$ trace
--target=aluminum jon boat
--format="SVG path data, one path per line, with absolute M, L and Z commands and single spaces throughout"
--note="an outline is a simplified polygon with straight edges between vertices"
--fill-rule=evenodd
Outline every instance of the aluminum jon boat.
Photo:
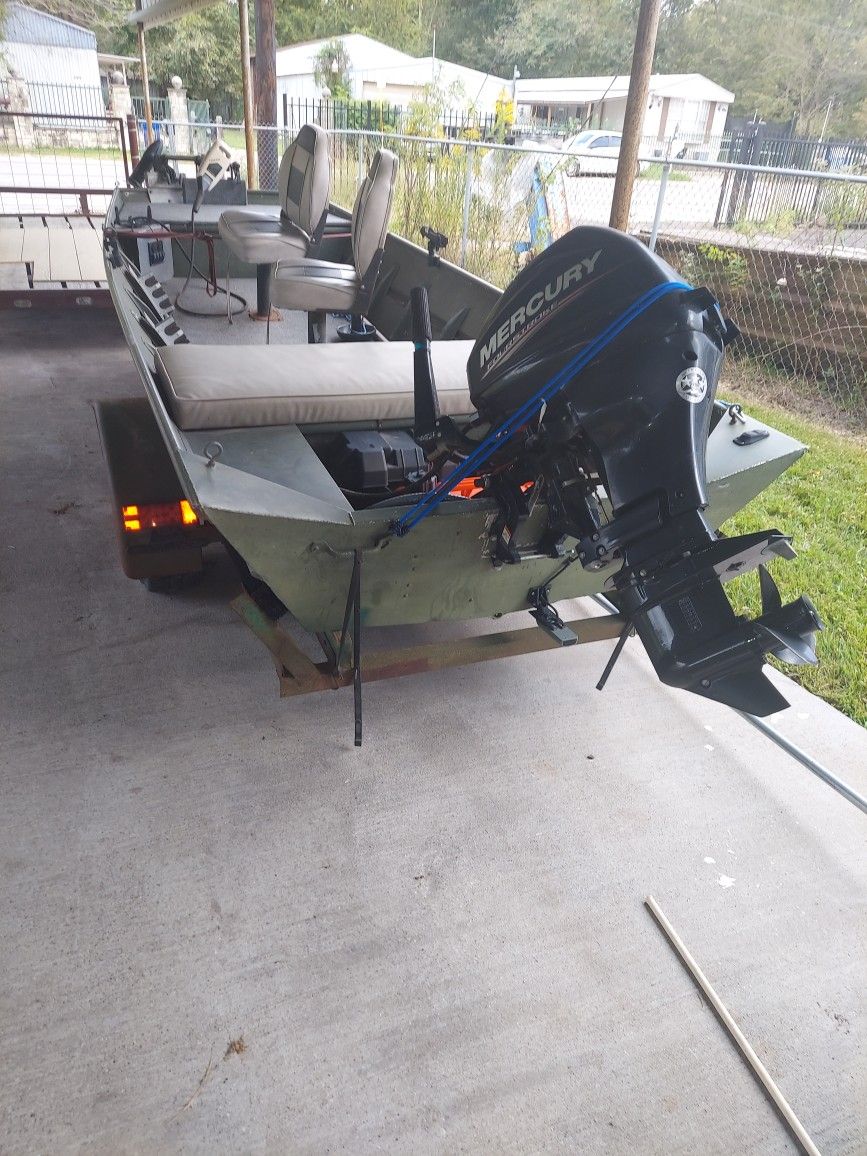
M 663 681 L 756 714 L 767 715 L 788 705 L 761 670 L 768 652 L 790 662 L 813 662 L 818 616 L 807 597 L 783 605 L 765 562 L 794 555 L 787 537 L 777 529 L 734 539 L 717 529 L 802 455 L 805 446 L 715 398 L 725 347 L 738 333 L 706 289 L 690 286 L 635 238 L 600 227 L 575 228 L 528 265 L 504 292 L 389 232 L 379 254 L 378 277 L 364 315 L 374 340 L 266 344 L 263 324 L 228 325 L 225 313 L 207 322 L 220 341 L 189 338 L 160 280 L 141 269 L 131 213 L 157 219 L 158 191 L 117 190 L 105 222 L 105 261 L 111 295 L 147 399 L 101 405 L 98 414 L 111 471 L 127 574 L 153 580 L 200 568 L 202 543 L 217 538 L 230 550 L 246 590 L 233 605 L 271 651 L 285 695 L 355 684 L 357 744 L 361 741 L 361 681 L 579 642 L 619 639 L 609 668 L 630 631 L 638 633 Z M 498 617 L 526 609 L 535 621 L 527 627 L 409 651 L 361 652 L 363 627 Z M 753 568 L 759 571 L 762 611 L 753 621 L 733 613 L 722 583 Z M 605 593 L 619 613 L 564 623 L 557 602 Z M 331 216 L 345 227 L 319 261 L 349 262 L 350 217 L 331 205 Z M 319 640 L 322 661 L 308 659 L 285 626 L 292 619 Z M 225 272 L 228 255 L 215 229 L 210 232 L 215 267 Z M 182 264 L 183 244 L 169 232 L 166 241 Z

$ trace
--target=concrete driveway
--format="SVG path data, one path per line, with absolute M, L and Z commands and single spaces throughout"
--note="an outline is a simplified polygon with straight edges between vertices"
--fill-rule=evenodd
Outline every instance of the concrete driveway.
M 225 605 L 235 581 L 220 558 L 201 587 L 174 597 L 151 595 L 119 572 L 91 398 L 139 391 L 135 373 L 111 313 L 0 315 L 0 515 L 0 857 L 0 1149 L 17 1152 L 352 1152 L 789 1153 L 795 1145 L 641 904 L 652 891 L 699 961 L 824 1154 L 867 1151 L 864 975 L 867 968 L 865 817 L 722 707 L 660 687 L 633 641 L 602 695 L 592 689 L 610 650 L 607 643 L 368 686 L 364 748 L 353 749 L 350 691 L 280 702 L 269 659 Z M 797 688 L 779 727 L 863 792 L 867 789 L 867 735 Z

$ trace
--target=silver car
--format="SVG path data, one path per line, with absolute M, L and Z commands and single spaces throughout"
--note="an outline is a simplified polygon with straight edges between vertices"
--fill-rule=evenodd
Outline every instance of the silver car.
M 569 154 L 565 166 L 565 171 L 568 176 L 575 177 L 585 174 L 616 174 L 622 138 L 621 132 L 598 129 L 600 130 L 586 130 L 575 136 L 567 139 L 562 146 L 562 152 Z M 640 164 L 636 171 L 640 170 Z

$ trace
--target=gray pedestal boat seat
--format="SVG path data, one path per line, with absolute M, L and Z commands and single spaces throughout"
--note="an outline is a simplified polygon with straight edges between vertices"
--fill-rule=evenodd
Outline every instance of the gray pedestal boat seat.
M 321 330 L 322 315 L 328 312 L 345 312 L 362 315 L 367 311 L 381 264 L 391 210 L 398 163 L 396 154 L 380 148 L 375 154 L 366 177 L 360 186 L 353 211 L 351 229 L 353 265 L 343 265 L 309 258 L 277 264 L 272 280 L 271 293 L 274 303 L 287 309 L 306 311 L 309 315 L 319 315 L 316 326 Z M 313 324 L 309 322 L 308 329 L 311 341 L 317 338 Z
M 213 346 L 185 344 L 155 350 L 156 375 L 166 404 L 175 423 L 183 430 L 223 429 L 281 425 L 320 425 L 389 422 L 411 423 L 414 415 L 413 346 L 411 342 L 371 342 L 367 343 L 294 346 Z M 473 341 L 433 342 L 431 353 L 441 412 L 449 417 L 474 413 L 467 382 L 466 363 L 473 346 Z
M 231 252 L 244 262 L 257 265 L 257 278 L 261 287 L 267 284 L 271 266 L 280 261 L 296 261 L 316 254 L 325 228 L 330 194 L 330 165 L 327 133 L 320 126 L 304 125 L 282 158 L 278 175 L 278 193 L 279 215 L 264 213 L 253 208 L 229 209 L 220 216 L 218 228 L 221 237 Z M 267 314 L 270 309 L 264 309 L 261 292 L 256 311 Z

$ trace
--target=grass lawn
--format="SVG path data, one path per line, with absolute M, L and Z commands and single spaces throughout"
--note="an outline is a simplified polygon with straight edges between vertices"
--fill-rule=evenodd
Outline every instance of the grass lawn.
M 722 528 L 730 535 L 774 527 L 791 536 L 798 559 L 775 562 L 771 568 L 786 603 L 802 593 L 812 598 L 826 627 L 818 641 L 819 667 L 779 665 L 781 670 L 861 724 L 867 726 L 867 439 L 826 430 L 804 418 L 761 402 L 753 404 L 743 390 L 727 391 L 723 383 L 719 396 L 741 402 L 747 412 L 807 444 L 811 448 L 799 461 Z M 757 613 L 760 602 L 755 574 L 730 582 L 727 589 L 738 611 Z
M 653 180 L 659 180 L 663 173 L 663 163 L 650 163 L 647 168 L 641 170 L 638 175 L 638 179 Z M 668 180 L 672 182 L 689 182 L 692 178 L 692 174 L 676 169 L 671 169 L 669 172 Z

